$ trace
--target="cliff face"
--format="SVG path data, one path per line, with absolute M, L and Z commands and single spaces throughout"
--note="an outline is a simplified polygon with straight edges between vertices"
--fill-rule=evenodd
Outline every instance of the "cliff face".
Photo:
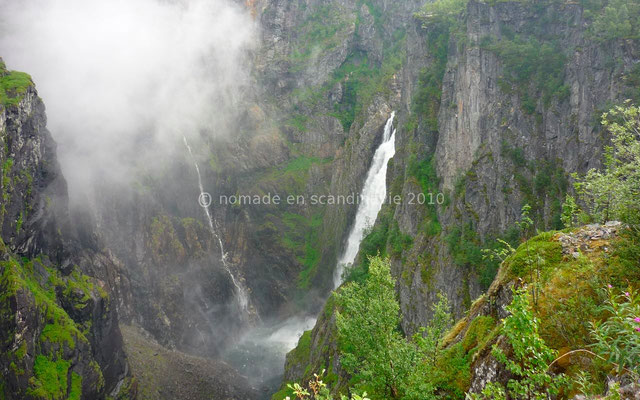
M 495 237 L 517 242 L 520 236 L 513 223 L 519 219 L 522 204 L 529 203 L 538 230 L 561 228 L 559 216 L 565 193 L 570 190 L 570 174 L 599 166 L 601 151 L 607 140 L 599 129 L 598 116 L 611 104 L 637 98 L 637 76 L 640 57 L 637 40 L 598 38 L 593 29 L 594 13 L 577 4 L 551 3 L 542 8 L 524 2 L 501 2 L 493 4 L 470 1 L 462 8 L 443 17 L 434 13 L 413 17 L 423 4 L 407 2 L 395 7 L 374 1 L 364 3 L 386 22 L 361 31 L 360 43 L 381 43 L 380 66 L 391 57 L 394 43 L 401 48 L 402 65 L 385 91 L 379 92 L 390 109 L 398 110 L 396 155 L 390 163 L 387 181 L 388 196 L 402 195 L 402 204 L 385 204 L 369 236 L 364 240 L 357 263 L 365 263 L 366 256 L 379 252 L 390 257 L 401 307 L 403 330 L 409 335 L 428 323 L 438 291 L 445 292 L 457 316 L 461 316 L 492 282 L 498 267 L 482 259 L 481 248 L 491 246 Z M 357 162 L 348 162 L 342 167 L 337 157 L 334 183 L 346 174 L 356 188 L 359 177 Z M 312 346 L 305 357 L 311 366 L 335 364 L 335 353 L 318 351 Z M 301 356 L 287 358 L 288 379 L 305 382 L 311 376 L 298 366 Z M 326 341 L 328 319 L 324 318 L 314 330 L 311 343 Z M 340 155 L 348 155 L 357 134 L 353 128 Z M 339 253 L 344 235 L 328 243 Z M 350 219 L 349 211 L 332 211 L 342 218 Z M 357 158 L 371 155 L 356 148 Z M 371 108 L 384 109 L 379 103 L 369 102 Z M 391 35 L 395 27 L 402 30 L 403 35 Z
M 430 305 L 439 289 L 447 294 L 459 313 L 491 282 L 494 269 L 484 265 L 478 255 L 480 246 L 499 236 L 508 237 L 510 228 L 519 217 L 521 204 L 530 203 L 538 229 L 560 228 L 560 205 L 569 186 L 569 174 L 598 166 L 605 140 L 598 127 L 598 116 L 608 104 L 625 101 L 632 89 L 628 85 L 637 67 L 639 53 L 636 41 L 622 39 L 604 42 L 596 40 L 590 30 L 591 21 L 579 5 L 553 4 L 541 9 L 522 3 L 486 4 L 472 1 L 449 28 L 449 39 L 439 61 L 432 45 L 426 52 L 431 61 L 423 62 L 425 50 L 419 42 L 442 30 L 434 19 L 423 18 L 424 29 L 415 28 L 405 67 L 405 99 L 412 98 L 413 115 L 425 79 L 414 74 L 422 65 L 429 73 L 438 62 L 446 61 L 438 106 L 432 114 L 437 123 L 426 126 L 418 113 L 418 127 L 412 134 L 410 127 L 400 136 L 405 143 L 418 143 L 417 159 L 428 157 L 439 180 L 431 183 L 429 191 L 444 193 L 448 201 L 435 207 L 435 214 L 419 206 L 396 207 L 394 215 L 401 232 L 418 237 L 411 249 L 403 250 L 395 262 L 406 330 L 412 332 L 413 328 L 428 321 Z M 403 193 L 420 190 L 413 179 L 406 179 L 410 154 L 403 163 L 395 161 L 394 177 L 405 175 Z M 437 219 L 442 232 L 435 235 L 420 230 L 420 224 Z
M 55 156 L 55 144 L 46 128 L 46 119 L 43 105 L 27 75 L 17 72 L 8 72 L 2 63 L 0 67 L 0 76 L 3 82 L 2 112 L 0 116 L 0 128 L 4 150 L 0 155 L 3 167 L 2 184 L 2 237 L 10 250 L 31 256 L 45 252 L 60 260 L 64 257 L 61 234 L 56 229 L 65 222 L 66 198 L 66 185 Z
M 0 307 L 1 342 L 0 363 L 3 378 L 0 393 L 6 399 L 75 398 L 103 398 L 107 395 L 115 396 L 133 394 L 115 309 L 108 294 L 102 287 L 104 282 L 87 277 L 74 251 L 79 246 L 69 226 L 66 185 L 56 158 L 55 145 L 47 129 L 44 107 L 29 76 L 15 71 L 7 71 L 0 59 L 0 80 L 2 84 L 0 111 L 0 130 L 4 150 L 0 155 L 3 165 L 1 211 L 3 240 L 0 247 L 1 294 Z
M 131 390 L 126 358 L 123 351 L 117 315 L 108 293 L 103 290 L 104 282 L 89 278 L 84 272 L 74 250 L 80 246 L 69 226 L 66 185 L 56 158 L 55 144 L 47 130 L 44 107 L 28 74 L 7 70 L 0 60 L 0 80 L 2 84 L 0 111 L 0 128 L 4 150 L 0 155 L 3 167 L 2 180 L 2 238 L 0 270 L 2 343 L 0 362 L 3 380 L 0 392 L 4 398 L 56 398 L 69 396 L 73 398 L 102 398 L 106 395 L 123 395 Z

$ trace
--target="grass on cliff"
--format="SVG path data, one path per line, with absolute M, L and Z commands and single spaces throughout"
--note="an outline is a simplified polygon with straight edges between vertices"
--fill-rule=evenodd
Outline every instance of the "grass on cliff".
M 536 300 L 531 301 L 534 314 L 539 319 L 541 336 L 550 347 L 561 354 L 573 349 L 588 348 L 593 340 L 590 334 L 590 321 L 606 318 L 599 308 L 603 301 L 601 289 L 610 284 L 618 291 L 640 288 L 640 272 L 638 268 L 640 257 L 640 238 L 630 231 L 622 234 L 620 238 L 613 240 L 593 240 L 588 242 L 587 250 L 577 257 L 563 254 L 558 238 L 563 232 L 551 231 L 540 234 L 520 245 L 510 257 L 505 260 L 492 287 L 497 288 L 517 279 L 536 290 Z M 487 306 L 496 292 L 490 290 L 488 295 L 483 296 L 471 306 L 469 314 L 478 316 L 460 320 L 444 339 L 448 346 L 447 356 L 439 360 L 441 371 L 458 372 L 444 375 L 443 385 L 453 398 L 465 398 L 460 395 L 469 389 L 469 374 L 470 362 L 482 354 L 486 355 L 496 338 L 500 333 L 500 326 L 495 315 L 478 315 L 478 311 Z M 608 367 L 597 360 L 569 357 L 560 365 L 563 371 L 571 376 L 588 369 L 594 376 L 604 378 Z M 467 369 L 458 367 L 466 362 Z M 537 277 L 536 269 L 540 269 L 540 278 Z
M 4 64 L 0 62 L 0 105 L 7 106 L 13 106 L 17 105 L 28 88 L 33 85 L 30 75 L 22 72 L 14 71 L 6 71 Z
M 70 276 L 62 277 L 54 267 L 48 267 L 38 258 L 31 260 L 18 260 L 11 258 L 7 261 L 0 262 L 0 287 L 2 291 L 0 297 L 0 318 L 9 321 L 16 317 L 11 305 L 17 298 L 28 299 L 26 303 L 20 303 L 19 307 L 26 307 L 41 319 L 43 326 L 34 349 L 27 342 L 10 332 L 5 333 L 13 345 L 18 347 L 16 351 L 6 354 L 14 367 L 11 372 L 19 376 L 25 373 L 28 360 L 25 356 L 27 351 L 35 356 L 33 363 L 33 375 L 29 380 L 29 386 L 26 393 L 37 398 L 45 399 L 80 398 L 81 384 L 82 377 L 74 372 L 71 375 L 71 391 L 67 394 L 68 372 L 72 361 L 63 356 L 76 348 L 79 343 L 89 344 L 85 334 L 89 333 L 91 322 L 79 323 L 73 320 L 61 305 L 63 302 L 77 308 L 84 308 L 92 296 L 106 297 L 106 293 L 96 288 L 87 277 L 74 270 Z M 96 372 L 101 375 L 99 367 Z

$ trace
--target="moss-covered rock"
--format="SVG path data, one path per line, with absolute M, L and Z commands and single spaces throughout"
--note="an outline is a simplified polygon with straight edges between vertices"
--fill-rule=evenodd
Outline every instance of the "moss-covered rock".
M 0 339 L 3 349 L 0 353 L 0 367 L 3 371 L 3 396 L 8 399 L 83 399 L 104 397 L 106 391 L 104 373 L 113 373 L 109 369 L 118 368 L 122 371 L 122 366 L 105 364 L 101 349 L 96 349 L 95 345 L 102 345 L 100 336 L 105 334 L 116 335 L 120 332 L 105 330 L 109 315 L 101 312 L 108 304 L 109 298 L 92 280 L 75 269 L 69 275 L 63 276 L 46 257 L 32 259 L 17 259 L 14 255 L 5 252 L 0 263 L 0 322 L 1 328 Z

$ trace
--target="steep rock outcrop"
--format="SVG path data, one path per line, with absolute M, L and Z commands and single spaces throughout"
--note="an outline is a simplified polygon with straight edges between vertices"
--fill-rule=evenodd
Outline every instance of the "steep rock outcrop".
M 521 205 L 528 203 L 540 229 L 560 228 L 559 213 L 564 194 L 569 189 L 570 173 L 581 172 L 600 165 L 600 154 L 606 140 L 598 126 L 597 117 L 607 104 L 624 101 L 629 92 L 628 81 L 640 58 L 636 41 L 620 39 L 603 43 L 594 39 L 589 29 L 591 23 L 579 5 L 555 3 L 543 9 L 517 2 L 492 4 L 470 1 L 455 24 L 445 29 L 435 17 L 419 20 L 409 33 L 403 84 L 403 99 L 408 105 L 400 120 L 405 123 L 399 131 L 399 148 L 390 179 L 403 181 L 401 193 L 443 193 L 443 203 L 434 205 L 404 204 L 395 208 L 395 216 L 400 232 L 414 237 L 413 245 L 393 260 L 404 317 L 403 326 L 408 333 L 428 321 L 437 290 L 446 293 L 459 316 L 490 282 L 495 271 L 478 257 L 479 249 L 493 238 L 513 234 L 512 224 L 519 218 Z M 430 86 L 424 77 L 433 76 L 444 59 L 440 98 L 434 111 L 420 111 L 420 90 Z M 514 66 L 507 47 L 530 67 L 524 80 L 514 75 L 524 70 Z M 448 36 L 445 51 L 425 42 L 441 34 Z M 534 54 L 521 43 L 532 43 L 548 51 Z M 433 171 L 433 179 L 414 172 L 421 166 Z M 418 162 L 411 168 L 411 156 Z M 552 80 L 552 88 L 542 85 Z
M 5 398 L 103 398 L 107 395 L 126 396 L 135 394 L 122 346 L 116 311 L 107 292 L 102 288 L 103 282 L 90 278 L 77 266 L 74 251 L 79 245 L 69 223 L 66 186 L 56 158 L 55 145 L 47 128 L 44 107 L 28 74 L 7 70 L 0 59 L 1 100 L 0 107 L 0 128 L 4 150 L 0 155 L 3 162 L 1 211 L 2 225 L 2 240 L 0 265 L 2 293 L 0 300 L 2 333 L 0 363 L 3 379 L 0 391 Z

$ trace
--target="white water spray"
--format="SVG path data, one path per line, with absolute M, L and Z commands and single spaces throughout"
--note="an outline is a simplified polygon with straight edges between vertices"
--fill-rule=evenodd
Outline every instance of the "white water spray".
M 386 196 L 386 174 L 388 161 L 395 155 L 395 135 L 396 131 L 393 127 L 393 121 L 395 117 L 395 110 L 385 124 L 382 143 L 380 144 L 375 153 L 363 187 L 354 223 L 351 229 L 344 252 L 338 261 L 334 275 L 334 289 L 338 288 L 342 282 L 342 276 L 345 266 L 353 263 L 358 252 L 366 228 L 375 222 L 377 215 L 381 209 Z
M 244 314 L 249 314 L 249 300 L 246 291 L 233 274 L 227 261 L 227 257 L 221 237 L 217 234 L 217 223 L 213 217 L 209 209 L 209 205 L 202 205 L 201 205 L 205 212 L 211 233 L 217 239 L 221 255 L 221 261 L 225 269 L 228 273 L 233 284 L 234 285 L 238 304 Z M 201 197 L 205 193 L 200 172 L 199 166 L 185 136 L 183 134 L 183 140 L 186 147 L 194 164 L 197 174 L 200 193 Z

